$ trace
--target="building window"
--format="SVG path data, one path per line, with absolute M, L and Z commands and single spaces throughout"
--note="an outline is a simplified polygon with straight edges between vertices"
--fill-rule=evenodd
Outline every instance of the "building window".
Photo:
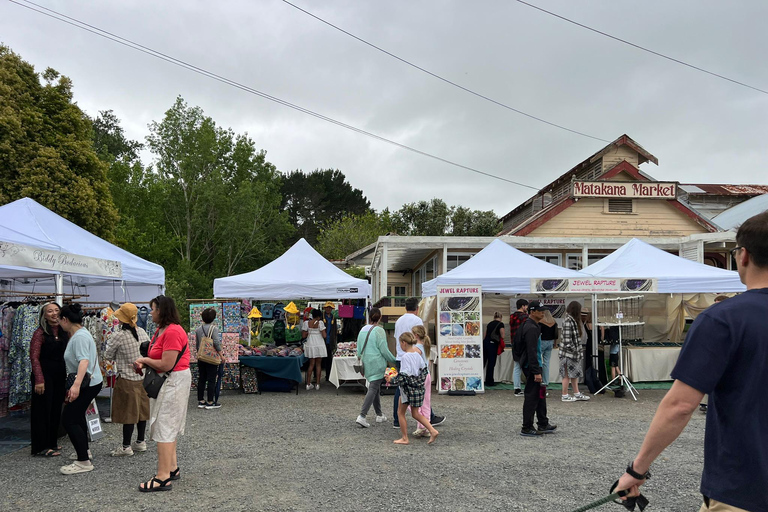
M 394 306 L 399 307 L 404 307 L 407 296 L 407 285 L 395 285 L 394 287 L 390 286 L 387 286 L 387 296 L 394 297 L 392 302 Z
M 475 254 L 466 253 L 462 254 L 458 253 L 449 253 L 447 256 L 447 267 L 446 272 L 452 270 L 470 259 Z
M 634 199 L 610 198 L 607 201 L 607 213 L 615 213 L 630 214 L 634 212 Z
M 573 270 L 582 270 L 582 253 L 568 253 L 566 256 L 566 268 Z M 609 254 L 600 254 L 598 253 L 594 254 L 590 252 L 588 256 L 588 265 L 591 265 L 602 259 Z
M 537 253 L 532 253 L 530 255 L 548 263 L 555 265 L 561 266 L 561 254 Z

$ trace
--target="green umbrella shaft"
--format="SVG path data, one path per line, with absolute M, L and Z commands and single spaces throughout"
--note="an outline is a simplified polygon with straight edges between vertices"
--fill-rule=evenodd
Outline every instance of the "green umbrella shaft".
M 573 512 L 584 512 L 600 506 L 604 504 L 615 500 L 620 497 L 619 493 L 614 493 L 605 497 L 586 505 L 572 511 Z

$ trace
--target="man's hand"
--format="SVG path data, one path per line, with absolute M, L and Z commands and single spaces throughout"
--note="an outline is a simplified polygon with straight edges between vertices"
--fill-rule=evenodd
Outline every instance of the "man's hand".
M 539 383 L 543 382 L 542 381 L 542 377 L 541 374 L 538 374 L 534 375 L 534 382 Z
M 34 389 L 36 394 L 42 395 L 43 393 L 44 395 L 45 387 L 44 383 L 40 383 L 42 384 L 36 384 Z
M 629 497 L 634 497 L 640 495 L 639 486 L 643 485 L 647 481 L 644 479 L 640 480 L 633 477 L 627 473 L 623 473 L 625 474 L 619 479 L 618 484 L 614 491 L 615 492 L 622 490 L 628 490 L 630 494 L 620 499 L 625 500 Z

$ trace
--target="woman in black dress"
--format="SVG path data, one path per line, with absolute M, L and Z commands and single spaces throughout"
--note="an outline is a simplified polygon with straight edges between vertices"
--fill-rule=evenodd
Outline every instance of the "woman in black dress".
M 484 386 L 487 387 L 495 386 L 494 373 L 500 343 L 504 338 L 504 325 L 501 321 L 501 313 L 495 311 L 493 319 L 486 327 L 486 333 L 483 342 L 483 357 L 486 370 Z
M 66 370 L 63 356 L 69 336 L 59 325 L 60 307 L 55 303 L 47 303 L 40 310 L 39 328 L 34 332 L 30 345 L 30 356 L 33 374 L 32 379 L 33 392 L 31 402 L 31 449 L 32 455 L 51 457 L 59 456 L 61 448 L 57 441 L 65 392 Z

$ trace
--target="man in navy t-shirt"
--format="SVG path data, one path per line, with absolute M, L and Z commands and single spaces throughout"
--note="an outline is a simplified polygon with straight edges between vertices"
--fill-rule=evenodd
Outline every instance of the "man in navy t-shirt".
M 768 512 L 768 395 L 765 389 L 765 379 L 768 374 L 768 330 L 765 323 L 768 318 L 768 211 L 747 220 L 739 229 L 736 237 L 737 247 L 730 251 L 736 261 L 740 278 L 747 288 L 745 293 L 714 305 L 699 315 L 689 331 L 672 376 L 676 380 L 658 408 L 639 453 L 619 481 L 618 490 L 631 489 L 630 495 L 637 495 L 655 458 L 680 435 L 705 393 L 710 394 L 705 432 L 704 467 L 700 489 L 705 499 L 701 510 Z

